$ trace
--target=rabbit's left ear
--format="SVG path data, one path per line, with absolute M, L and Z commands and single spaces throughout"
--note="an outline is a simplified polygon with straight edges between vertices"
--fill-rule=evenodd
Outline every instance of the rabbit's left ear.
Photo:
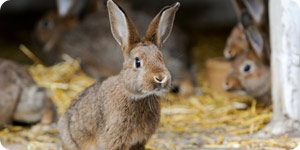
M 243 27 L 247 37 L 250 43 L 250 44 L 254 50 L 256 54 L 259 58 L 263 59 L 265 58 L 263 50 L 264 50 L 264 40 L 262 35 L 250 14 L 246 11 L 243 11 L 241 14 L 241 23 Z
M 163 8 L 156 16 L 152 21 L 149 26 L 147 30 L 146 34 L 144 38 L 144 41 L 148 41 L 151 42 L 159 47 L 162 47 L 162 44 L 166 41 L 170 34 L 172 29 L 175 16 L 176 13 L 180 5 L 179 1 L 172 6 L 168 6 Z

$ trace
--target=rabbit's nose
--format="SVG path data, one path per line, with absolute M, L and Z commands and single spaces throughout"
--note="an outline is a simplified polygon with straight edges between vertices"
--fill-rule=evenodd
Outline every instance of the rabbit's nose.
M 165 83 L 167 80 L 167 76 L 155 76 L 153 77 L 155 82 L 160 83 Z

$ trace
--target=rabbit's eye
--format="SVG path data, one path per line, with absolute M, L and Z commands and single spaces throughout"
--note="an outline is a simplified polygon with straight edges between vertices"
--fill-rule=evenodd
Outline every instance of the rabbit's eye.
M 43 21 L 41 25 L 42 25 L 43 28 L 50 28 L 54 25 L 53 24 L 51 21 L 47 20 Z
M 136 68 L 140 68 L 141 66 L 141 62 L 139 58 L 137 56 L 135 59 L 135 64 Z
M 246 64 L 244 68 L 244 72 L 249 72 L 251 68 L 252 67 L 248 64 Z
M 241 74 L 242 73 L 243 75 L 247 75 L 254 72 L 256 69 L 257 68 L 254 62 L 250 60 L 246 60 L 240 67 L 239 69 Z

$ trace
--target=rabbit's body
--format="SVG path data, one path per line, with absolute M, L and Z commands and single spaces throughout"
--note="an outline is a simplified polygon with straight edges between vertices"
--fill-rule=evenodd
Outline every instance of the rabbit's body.
M 121 71 L 123 59 L 122 52 L 114 50 L 119 48 L 118 44 L 111 37 L 109 21 L 107 12 L 99 10 L 99 11 L 89 14 L 79 23 L 71 28 L 68 26 L 62 31 L 56 31 L 57 29 L 53 32 L 60 32 L 58 36 L 53 36 L 43 45 L 54 45 L 49 50 L 45 50 L 48 52 L 48 59 L 53 63 L 60 61 L 62 54 L 65 53 L 73 57 L 80 58 L 83 69 L 94 78 L 102 80 L 112 75 L 115 75 Z M 175 27 L 173 32 L 170 36 L 168 41 L 164 45 L 162 50 L 167 66 L 173 77 L 173 82 L 174 86 L 177 86 L 183 90 L 181 92 L 183 96 L 191 96 L 195 91 L 194 87 L 195 79 L 193 79 L 187 62 L 189 61 L 186 54 L 187 40 L 186 36 L 177 28 Z M 146 31 L 148 23 L 151 21 L 151 17 L 147 14 L 143 12 L 134 10 L 127 5 L 125 5 L 129 15 L 134 16 L 133 18 L 139 31 Z M 48 41 L 57 41 L 53 44 L 47 44 Z M 50 19 L 42 19 L 39 24 L 44 21 Z M 54 38 L 59 38 L 59 40 L 51 40 Z M 38 27 L 37 30 L 44 30 Z M 41 39 L 41 34 L 39 34 L 39 39 Z
M 53 122 L 55 115 L 55 109 L 53 104 L 47 93 L 44 89 L 38 87 L 33 80 L 26 68 L 20 65 L 8 60 L 0 59 L 0 98 L 1 96 L 0 105 L 0 126 L 8 125 L 15 121 L 29 124 L 41 122 L 43 124 L 48 124 Z
M 155 131 L 159 123 L 160 117 L 160 111 L 159 96 L 151 95 L 142 99 L 137 100 L 133 100 L 130 98 L 126 89 L 120 81 L 120 76 L 115 76 L 107 79 L 102 85 L 98 83 L 89 88 L 76 99 L 74 101 L 70 108 L 62 117 L 59 124 L 59 128 L 68 129 L 65 133 L 64 130 L 60 132 L 62 137 L 67 143 L 64 145 L 69 145 L 75 148 L 88 149 L 88 145 L 97 145 L 100 147 L 105 147 L 108 149 L 128 149 L 128 147 L 113 147 L 122 145 L 124 141 L 127 146 L 144 145 Z M 80 146 L 80 143 L 88 143 L 87 145 Z
M 59 120 L 58 126 L 63 144 L 64 150 L 87 150 L 93 148 L 108 150 L 145 150 L 145 144 L 155 131 L 158 126 L 160 118 L 160 106 L 159 101 L 161 96 L 169 90 L 171 85 L 171 76 L 164 62 L 162 54 L 159 50 L 170 34 L 175 16 L 179 3 L 172 6 L 163 8 L 160 12 L 151 22 L 142 41 L 134 24 L 131 20 L 112 0 L 108 0 L 108 7 L 111 29 L 113 36 L 122 49 L 124 61 L 121 71 L 118 75 L 110 77 L 101 83 L 99 82 L 90 87 L 83 92 L 75 99 L 70 107 Z M 115 49 L 109 49 L 112 51 L 118 51 Z

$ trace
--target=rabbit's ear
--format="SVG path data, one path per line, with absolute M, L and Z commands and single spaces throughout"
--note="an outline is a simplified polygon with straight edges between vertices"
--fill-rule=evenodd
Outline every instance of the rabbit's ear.
M 75 0 L 55 0 L 57 1 L 57 5 L 58 11 L 59 16 L 63 17 L 70 13 L 71 9 L 75 3 Z
M 232 0 L 233 5 L 235 9 L 235 11 L 238 17 L 240 16 L 242 11 L 245 7 L 245 6 L 241 0 Z
M 263 53 L 264 42 L 263 37 L 258 27 L 255 23 L 253 19 L 250 14 L 246 11 L 243 11 L 241 15 L 241 23 L 243 27 L 247 37 L 249 41 L 257 56 L 261 58 L 262 60 L 264 57 L 264 51 Z
M 254 19 L 255 23 L 260 24 L 263 22 L 263 18 L 265 11 L 265 9 L 264 0 L 242 0 L 250 14 Z
M 166 41 L 170 34 L 172 29 L 173 23 L 175 16 L 175 14 L 178 9 L 180 5 L 180 3 L 178 2 L 174 4 L 175 5 L 164 7 L 152 21 L 149 26 L 147 30 L 146 34 L 144 38 L 144 41 L 148 41 L 151 42 L 159 47 L 161 47 L 164 42 Z
M 86 5 L 88 1 L 84 0 L 55 0 L 57 1 L 56 4 L 57 2 L 58 13 L 60 17 L 64 17 L 68 15 L 79 16 L 80 12 L 81 11 L 82 11 L 85 6 Z
M 108 0 L 107 4 L 109 15 L 109 17 L 111 28 L 112 33 L 114 37 L 118 43 L 122 48 L 124 52 L 128 51 L 129 50 L 135 46 L 136 44 L 140 42 L 140 38 L 137 30 L 135 25 L 132 21 L 118 5 L 111 0 Z

